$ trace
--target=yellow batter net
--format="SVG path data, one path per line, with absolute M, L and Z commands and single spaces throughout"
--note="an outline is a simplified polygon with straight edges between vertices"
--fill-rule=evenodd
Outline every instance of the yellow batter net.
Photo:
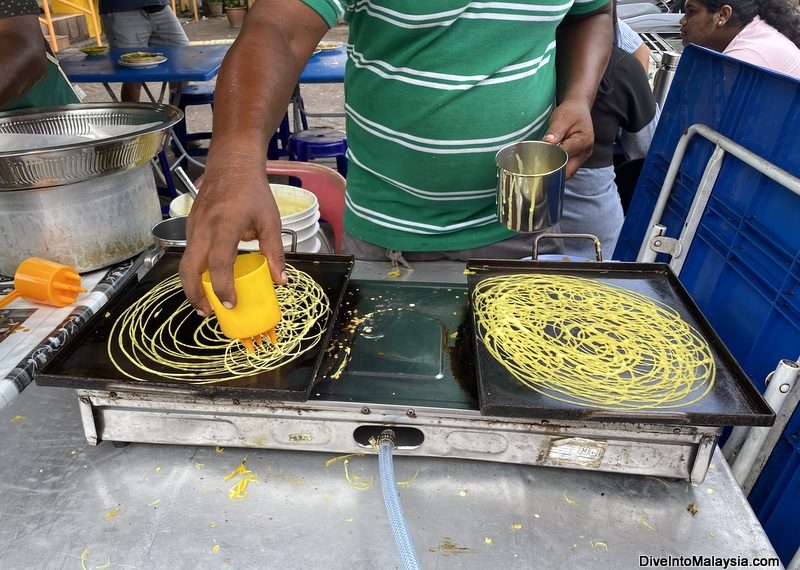
M 515 378 L 536 392 L 565 403 L 593 408 L 628 410 L 683 407 L 698 401 L 710 391 L 715 379 L 715 361 L 707 342 L 671 308 L 643 295 L 617 287 L 572 276 L 537 274 L 495 276 L 485 279 L 475 287 L 472 300 L 478 329 L 476 333 L 487 349 Z
M 264 341 L 250 354 L 238 340 L 225 338 L 213 316 L 201 320 L 184 296 L 178 275 L 165 279 L 121 314 L 112 327 L 107 347 L 109 357 L 116 368 L 125 376 L 138 380 L 163 379 L 198 384 L 219 383 L 275 369 L 297 358 L 318 344 L 325 331 L 326 316 L 330 313 L 329 301 L 322 288 L 307 274 L 287 265 L 288 284 L 275 289 L 282 312 L 281 322 L 276 327 L 277 345 Z

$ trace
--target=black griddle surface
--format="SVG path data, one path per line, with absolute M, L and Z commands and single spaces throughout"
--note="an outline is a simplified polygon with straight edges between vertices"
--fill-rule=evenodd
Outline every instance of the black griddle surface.
M 475 334 L 474 341 L 481 414 L 494 416 L 545 419 L 614 421 L 622 422 L 722 426 L 733 425 L 769 426 L 774 422 L 774 414 L 670 269 L 666 264 L 599 262 L 580 263 L 477 260 L 468 262 L 468 269 L 476 273 L 468 277 L 470 297 L 476 285 L 484 279 L 498 275 L 526 273 L 543 273 L 575 276 L 631 290 L 672 307 L 707 340 L 716 361 L 716 377 L 714 385 L 707 395 L 695 403 L 676 408 L 633 410 L 606 410 L 565 403 L 535 392 L 520 382 L 498 361 L 491 355 Z
M 79 389 L 113 389 L 122 385 L 129 389 L 155 387 L 177 389 L 207 396 L 234 399 L 254 399 L 276 401 L 305 401 L 314 383 L 332 332 L 330 323 L 334 321 L 347 285 L 353 264 L 352 256 L 326 255 L 287 254 L 286 262 L 307 273 L 322 287 L 329 299 L 331 310 L 324 326 L 326 330 L 319 343 L 295 360 L 276 369 L 216 384 L 196 385 L 162 378 L 155 374 L 147 374 L 148 382 L 133 380 L 119 372 L 108 356 L 108 339 L 113 325 L 122 312 L 163 280 L 177 274 L 181 251 L 169 250 L 140 281 L 134 280 L 121 290 L 108 305 L 95 314 L 79 332 L 65 344 L 45 366 L 35 380 L 41 385 L 67 387 Z M 203 318 L 192 314 L 199 326 Z
M 351 280 L 345 298 L 323 370 L 327 372 L 313 388 L 310 399 L 315 401 L 395 405 L 411 408 L 428 407 L 478 411 L 477 387 L 471 337 L 471 321 L 467 309 L 467 290 L 465 285 L 359 280 Z M 342 369 L 342 358 L 348 359 Z

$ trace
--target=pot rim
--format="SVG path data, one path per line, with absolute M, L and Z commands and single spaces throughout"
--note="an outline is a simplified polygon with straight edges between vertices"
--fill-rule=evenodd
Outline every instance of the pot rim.
M 533 178 L 547 176 L 564 170 L 569 160 L 569 155 L 563 148 L 560 143 L 558 144 L 549 143 L 545 141 L 535 140 L 523 140 L 511 143 L 504 146 L 498 150 L 495 156 L 495 160 L 498 170 L 513 176 L 523 178 Z M 544 145 L 557 148 L 561 150 L 563 154 L 563 161 L 561 165 L 551 170 L 532 174 L 519 173 L 505 168 L 499 164 L 499 158 L 502 153 L 510 148 L 518 146 L 523 146 L 528 144 L 537 146 Z

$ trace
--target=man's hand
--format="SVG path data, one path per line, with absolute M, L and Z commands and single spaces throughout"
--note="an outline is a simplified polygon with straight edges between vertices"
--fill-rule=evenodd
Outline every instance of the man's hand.
M 237 300 L 233 282 L 233 264 L 237 255 L 238 241 L 259 240 L 261 253 L 267 258 L 273 282 L 284 285 L 287 281 L 284 264 L 284 255 L 280 232 L 281 228 L 280 214 L 267 182 L 265 166 L 262 161 L 260 168 L 236 169 L 218 169 L 209 171 L 202 184 L 202 189 L 194 203 L 187 224 L 187 247 L 180 264 L 180 274 L 187 299 L 198 312 L 207 317 L 213 311 L 201 285 L 201 273 L 208 267 L 214 292 L 221 302 L 228 308 L 235 306 Z M 227 187 L 237 188 L 235 193 L 226 195 Z
M 288 102 L 304 66 L 328 28 L 322 17 L 300 0 L 260 0 L 252 5 L 241 31 L 224 60 L 216 86 L 212 136 L 202 189 L 193 205 L 187 227 L 187 247 L 180 265 L 180 273 L 185 293 L 190 303 L 203 315 L 211 314 L 211 308 L 202 288 L 201 273 L 208 268 L 215 293 L 224 306 L 235 306 L 237 300 L 233 282 L 233 264 L 237 255 L 237 245 L 240 240 L 259 240 L 261 252 L 267 257 L 273 282 L 286 284 L 280 215 L 269 187 L 266 175 L 267 142 L 285 115 Z
M 592 154 L 594 135 L 590 108 L 586 104 L 579 101 L 565 101 L 554 110 L 547 133 L 542 139 L 546 142 L 556 144 L 560 143 L 569 156 L 566 168 L 566 177 L 571 177 L 585 160 Z
M 552 114 L 548 131 L 544 138 L 546 142 L 561 143 L 569 156 L 566 171 L 567 177 L 571 177 L 582 163 L 591 155 L 594 137 L 591 115 L 591 109 L 601 79 L 607 65 L 614 40 L 613 31 L 612 6 L 610 2 L 603 7 L 593 12 L 578 16 L 568 16 L 559 27 L 557 33 L 557 77 L 558 105 Z

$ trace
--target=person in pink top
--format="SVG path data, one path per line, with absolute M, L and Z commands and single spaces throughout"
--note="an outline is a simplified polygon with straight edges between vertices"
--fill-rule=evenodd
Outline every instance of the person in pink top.
M 796 0 L 686 0 L 685 13 L 680 22 L 683 45 L 692 43 L 722 52 L 743 61 L 783 73 L 800 79 L 800 13 Z

